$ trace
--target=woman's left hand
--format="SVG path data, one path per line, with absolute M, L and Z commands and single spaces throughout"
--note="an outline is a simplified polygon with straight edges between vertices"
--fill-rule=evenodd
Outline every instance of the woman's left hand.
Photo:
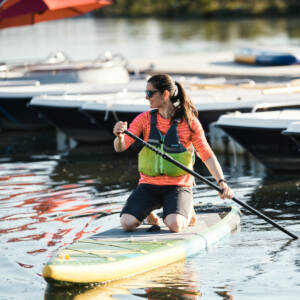
M 221 199 L 232 199 L 234 194 L 230 187 L 228 186 L 226 182 L 220 182 L 219 187 L 220 185 L 220 188 L 224 191 L 221 193 L 219 193 Z

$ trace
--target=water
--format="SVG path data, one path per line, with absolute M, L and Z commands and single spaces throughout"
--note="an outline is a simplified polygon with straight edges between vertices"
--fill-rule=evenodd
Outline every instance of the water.
M 152 19 L 142 20 L 112 19 L 95 19 L 87 17 L 82 18 L 61 20 L 16 28 L 10 28 L 0 31 L 0 61 L 10 61 L 43 58 L 47 57 L 50 52 L 64 51 L 72 59 L 91 59 L 108 50 L 114 53 L 120 53 L 129 59 L 139 57 L 155 57 L 166 55 L 197 53 L 212 51 L 233 51 L 242 46 L 264 45 L 270 48 L 288 46 L 298 49 L 300 42 L 300 19 L 265 19 L 223 20 L 158 20 Z
M 0 143 L 0 259 L 1 270 L 0 299 L 171 299 L 298 299 L 300 290 L 300 266 L 299 241 L 291 241 L 289 237 L 257 217 L 243 210 L 241 230 L 203 253 L 179 263 L 123 281 L 92 288 L 55 288 L 47 285 L 41 276 L 43 266 L 55 250 L 72 242 L 119 223 L 117 214 L 138 179 L 136 153 L 114 153 L 111 145 L 93 146 L 80 146 L 65 152 L 59 152 L 56 148 L 55 133 L 51 131 L 19 132 L 2 131 Z M 100 20 L 82 18 L 39 24 L 32 27 L 14 28 L 0 31 L 0 61 L 42 58 L 55 51 L 63 50 L 73 58 L 80 59 L 96 56 L 107 49 L 120 53 L 129 58 L 143 55 L 148 57 L 155 56 L 213 50 L 231 50 L 242 44 L 251 42 L 275 45 L 284 44 L 297 47 L 300 39 L 299 20 L 248 20 L 235 22 L 231 21 L 183 21 L 171 21 L 110 19 Z M 238 159 L 228 156 L 218 156 L 228 179 L 238 198 L 266 214 L 285 228 L 300 235 L 299 205 L 300 191 L 299 173 L 269 173 L 258 162 L 247 156 Z M 194 192 L 195 201 L 208 200 L 217 201 L 217 193 L 198 181 Z M 209 176 L 202 164 L 198 163 L 195 170 L 202 174 Z M 102 212 L 111 212 L 110 216 L 104 216 Z
M 93 146 L 81 146 L 63 153 L 55 149 L 55 134 L 48 133 L 44 142 L 37 131 L 20 140 L 15 133 L 3 133 L 0 150 L 3 154 L 0 169 L 0 232 L 1 266 L 0 299 L 97 299 L 110 299 L 108 295 L 113 294 L 114 299 L 211 299 L 296 299 L 300 293 L 299 277 L 300 265 L 299 242 L 290 240 L 286 235 L 245 210 L 242 218 L 241 230 L 203 253 L 179 263 L 127 280 L 93 288 L 56 288 L 46 285 L 41 275 L 42 268 L 54 251 L 61 247 L 119 223 L 118 212 L 137 181 L 136 164 L 136 153 L 113 153 L 111 145 Z M 231 156 L 218 156 L 225 173 L 238 198 L 263 212 L 288 230 L 300 233 L 299 204 L 300 180 L 298 174 L 275 174 L 266 172 L 263 166 L 248 156 L 238 158 L 235 165 Z M 194 193 L 196 202 L 203 200 L 214 201 L 218 199 L 216 192 L 198 181 Z M 196 172 L 209 176 L 200 161 L 196 166 Z M 5 155 L 8 139 L 12 145 L 9 154 Z M 102 212 L 111 212 L 110 216 L 102 216 Z M 29 146 L 23 148 L 23 152 L 18 151 L 25 145 Z

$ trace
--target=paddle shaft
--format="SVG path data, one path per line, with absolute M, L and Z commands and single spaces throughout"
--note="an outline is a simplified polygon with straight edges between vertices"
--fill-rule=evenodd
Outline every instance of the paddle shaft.
M 221 193 L 222 193 L 223 190 L 218 186 L 214 184 L 210 181 L 193 170 L 190 169 L 174 159 L 170 156 L 167 154 L 162 152 L 150 144 L 135 135 L 127 130 L 123 131 L 129 136 L 136 140 L 140 142 L 145 146 L 153 151 L 157 154 L 164 158 L 166 160 L 172 163 L 178 167 L 184 170 L 208 185 L 216 190 Z M 250 211 L 263 219 L 288 235 L 294 239 L 298 239 L 298 236 L 295 235 L 279 225 L 272 220 L 268 217 L 254 208 L 247 204 L 234 197 L 233 196 L 232 200 Z

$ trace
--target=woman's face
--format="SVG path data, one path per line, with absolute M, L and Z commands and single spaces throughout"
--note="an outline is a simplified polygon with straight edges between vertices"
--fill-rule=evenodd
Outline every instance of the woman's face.
M 149 100 L 150 106 L 150 108 L 159 108 L 157 109 L 164 107 L 165 103 L 164 99 L 163 94 L 154 87 L 151 83 L 147 83 L 146 90 L 146 99 Z

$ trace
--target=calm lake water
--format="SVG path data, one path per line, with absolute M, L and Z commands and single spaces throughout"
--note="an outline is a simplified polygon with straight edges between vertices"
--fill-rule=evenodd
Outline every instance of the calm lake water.
M 0 31 L 0 61 L 9 61 L 38 58 L 44 58 L 51 52 L 63 51 L 72 59 L 78 59 L 95 58 L 106 50 L 124 55 L 128 59 L 138 57 L 154 57 L 171 54 L 182 54 L 212 51 L 236 50 L 239 46 L 246 46 L 263 45 L 269 48 L 288 46 L 298 48 L 300 44 L 300 19 L 259 19 L 225 20 L 220 21 L 214 20 L 203 21 L 199 20 L 158 20 L 152 19 L 142 20 L 112 19 L 96 19 L 88 17 L 62 20 L 16 28 L 10 28 Z
M 300 264 L 299 241 L 291 241 L 288 236 L 243 209 L 241 230 L 208 250 L 183 262 L 123 281 L 92 288 L 55 288 L 47 285 L 41 276 L 43 266 L 56 250 L 75 241 L 118 224 L 118 212 L 138 180 L 136 152 L 114 153 L 111 145 L 87 146 L 80 145 L 74 149 L 63 152 L 57 151 L 54 131 L 11 132 L 2 130 L 0 142 L 0 261 L 1 268 L 0 299 L 163 299 L 299 299 L 300 287 Z M 101 20 L 82 18 L 41 24 L 34 26 L 0 31 L 0 61 L 45 57 L 51 52 L 63 50 L 73 58 L 85 58 L 94 57 L 106 50 L 121 53 L 126 57 L 165 55 L 169 53 L 190 53 L 199 51 L 233 49 L 237 46 L 251 42 L 275 45 L 283 44 L 298 47 L 300 39 L 299 20 L 200 21 L 172 21 L 107 19 Z M 260 163 L 246 155 L 238 158 L 218 155 L 220 162 L 237 198 L 246 202 L 267 215 L 287 229 L 300 235 L 300 173 L 268 173 Z M 214 190 L 197 181 L 194 193 L 196 201 L 218 201 L 218 196 Z M 203 165 L 198 161 L 196 171 L 210 178 Z M 101 212 L 112 212 L 110 216 L 101 217 Z

